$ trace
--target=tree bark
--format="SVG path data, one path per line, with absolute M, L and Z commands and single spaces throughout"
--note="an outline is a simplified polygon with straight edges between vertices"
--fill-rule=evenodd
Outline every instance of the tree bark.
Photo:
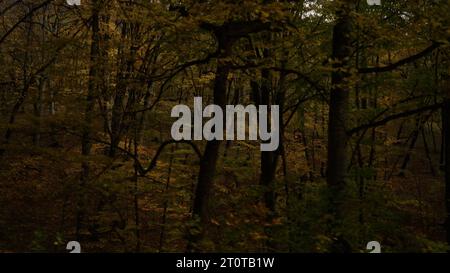
M 329 209 L 332 216 L 329 227 L 330 235 L 335 241 L 332 247 L 332 251 L 343 252 L 348 251 L 348 246 L 341 237 L 339 223 L 342 219 L 342 204 L 344 200 L 343 194 L 345 189 L 347 176 L 347 147 L 348 137 L 346 132 L 348 116 L 349 96 L 350 84 L 349 61 L 352 51 L 352 20 L 350 14 L 354 5 L 345 1 L 341 3 L 337 13 L 338 18 L 333 30 L 333 48 L 332 57 L 334 62 L 332 76 L 332 85 L 330 98 L 329 115 L 328 140 L 328 160 L 327 183 L 330 192 L 329 199 Z
M 92 7 L 92 19 L 91 24 L 92 34 L 91 39 L 90 60 L 89 79 L 87 97 L 86 95 L 84 122 L 82 130 L 82 137 L 81 141 L 82 149 L 82 156 L 85 157 L 82 163 L 82 171 L 80 181 L 80 187 L 78 191 L 77 218 L 76 216 L 76 234 L 77 240 L 80 240 L 80 236 L 84 215 L 85 205 L 83 199 L 84 199 L 83 188 L 89 179 L 90 166 L 86 157 L 90 155 L 92 146 L 91 139 L 93 120 L 94 116 L 95 100 L 98 89 L 99 75 L 100 39 L 100 26 L 99 22 L 100 4 L 100 0 L 94 0 Z
M 446 240 L 448 245 L 450 248 L 450 90 L 447 84 L 444 96 L 445 97 L 442 109 L 442 118 L 443 116 L 442 123 L 443 132 L 444 138 L 443 136 L 444 159 L 445 181 L 445 196 L 446 218 L 445 222 Z M 449 83 L 449 79 L 446 79 L 446 82 Z M 450 250 L 447 251 L 450 252 Z
M 230 21 L 221 26 L 217 26 L 206 23 L 200 25 L 205 30 L 211 31 L 214 35 L 218 44 L 217 49 L 218 54 L 217 59 L 217 66 L 215 76 L 213 93 L 214 99 L 213 103 L 224 109 L 227 102 L 227 79 L 230 72 L 230 66 L 227 62 L 227 58 L 231 56 L 232 45 L 240 38 L 252 33 L 263 31 L 269 29 L 269 23 L 263 23 L 259 21 L 252 21 L 236 22 Z M 213 140 L 207 142 L 203 155 L 200 162 L 200 167 L 194 199 L 192 213 L 193 218 L 200 220 L 199 232 L 194 235 L 190 233 L 188 240 L 187 251 L 191 252 L 200 250 L 199 243 L 204 236 L 205 230 L 209 222 L 208 211 L 208 203 L 213 184 L 217 161 L 219 156 L 219 151 L 222 140 Z
M 208 203 L 213 185 L 213 179 L 214 179 L 221 141 L 222 140 L 213 140 L 207 142 L 200 164 L 200 167 L 193 205 L 192 213 L 194 218 L 198 217 L 200 221 L 200 233 L 191 237 L 188 247 L 188 251 L 195 251 L 199 250 L 197 244 L 203 237 L 205 229 L 209 222 L 208 209 Z M 226 104 L 226 89 L 227 77 L 229 73 L 229 70 L 226 66 L 219 64 L 216 71 L 216 76 L 214 86 L 214 104 L 218 105 L 224 109 Z

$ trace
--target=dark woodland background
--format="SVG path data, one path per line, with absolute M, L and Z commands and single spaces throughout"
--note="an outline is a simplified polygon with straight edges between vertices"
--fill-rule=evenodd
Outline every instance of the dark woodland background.
M 180 0 L 81 0 L 81 6 L 69 6 L 62 0 L 0 0 L 0 252 L 64 252 L 68 241 L 79 240 L 83 252 L 363 252 L 368 241 L 380 241 L 383 252 L 447 252 L 450 242 L 450 55 L 449 0 L 383 0 L 381 6 L 368 6 L 366 1 L 280 0 Z M 275 152 L 260 152 L 258 141 L 173 141 L 169 131 L 175 119 L 170 117 L 171 107 L 181 103 L 192 106 L 194 96 L 202 96 L 204 104 L 280 104 L 281 144 Z

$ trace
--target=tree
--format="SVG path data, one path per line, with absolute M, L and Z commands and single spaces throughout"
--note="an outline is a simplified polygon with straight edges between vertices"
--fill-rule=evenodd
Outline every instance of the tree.
M 333 29 L 332 57 L 333 67 L 331 86 L 329 114 L 328 137 L 328 155 L 327 182 L 330 192 L 330 210 L 333 218 L 332 229 L 333 237 L 337 239 L 336 246 L 336 251 L 349 251 L 339 233 L 339 223 L 343 216 L 343 205 L 347 179 L 347 150 L 348 138 L 346 130 L 348 121 L 349 95 L 351 84 L 350 62 L 353 46 L 353 21 L 351 13 L 354 11 L 354 4 L 347 2 L 341 2 L 338 7 L 336 12 L 337 20 Z

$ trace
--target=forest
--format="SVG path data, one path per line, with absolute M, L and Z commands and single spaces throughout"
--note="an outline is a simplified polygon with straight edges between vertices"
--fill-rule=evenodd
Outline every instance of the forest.
M 378 241 L 383 252 L 450 252 L 450 1 L 443 0 L 80 0 L 0 0 L 0 252 L 65 252 L 68 241 L 79 241 L 83 252 L 137 252 L 156 253 L 179 252 L 289 253 L 365 253 L 367 242 Z M 271 116 L 266 126 L 276 124 L 278 141 L 274 149 L 261 149 L 269 140 L 255 136 L 254 127 L 264 119 L 254 120 L 251 113 L 235 141 L 227 137 L 203 138 L 197 138 L 193 125 L 193 138 L 174 138 L 170 131 L 177 119 L 170 113 L 178 104 L 194 110 L 194 98 L 200 98 L 203 107 L 214 104 L 225 112 L 213 117 L 219 122 L 224 121 L 226 105 L 254 106 L 259 116 Z M 209 118 L 199 116 L 195 122 L 207 122 Z

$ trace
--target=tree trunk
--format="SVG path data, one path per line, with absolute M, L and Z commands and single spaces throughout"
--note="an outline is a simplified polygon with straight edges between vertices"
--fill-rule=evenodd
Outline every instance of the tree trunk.
M 329 115 L 328 142 L 328 163 L 327 182 L 330 193 L 330 200 L 329 207 L 332 217 L 329 228 L 333 239 L 337 238 L 333 246 L 333 251 L 343 252 L 348 251 L 348 246 L 343 239 L 340 238 L 340 223 L 342 216 L 342 204 L 344 200 L 343 195 L 345 189 L 347 172 L 347 145 L 348 137 L 346 131 L 346 124 L 348 113 L 350 84 L 349 61 L 352 51 L 352 20 L 350 16 L 353 4 L 349 2 L 342 2 L 337 13 L 338 17 L 337 22 L 333 30 L 333 50 L 332 57 L 334 62 L 332 76 L 332 85 L 330 98 Z
M 200 232 L 195 235 L 190 234 L 187 250 L 190 251 L 195 251 L 199 250 L 197 243 L 203 238 L 205 229 L 209 222 L 208 211 L 208 201 L 213 185 L 213 181 L 216 169 L 220 146 L 222 141 L 218 140 L 213 140 L 207 142 L 203 155 L 200 162 L 200 166 L 197 184 L 194 199 L 192 213 L 194 219 L 197 218 L 200 220 Z M 222 63 L 222 59 L 228 56 L 231 43 L 224 41 L 218 45 L 220 49 L 225 49 L 218 60 L 214 85 L 214 103 L 224 109 L 226 104 L 226 91 L 227 79 L 229 72 L 227 65 Z
M 30 73 L 30 65 L 32 61 L 28 48 L 27 47 L 24 56 L 22 65 L 23 81 L 23 86 L 21 90 L 18 98 L 12 109 L 11 113 L 9 117 L 8 125 L 4 136 L 4 140 L 3 144 L 8 145 L 12 136 L 13 130 L 12 126 L 13 126 L 16 120 L 16 117 L 20 109 L 24 103 L 28 95 L 30 87 L 33 83 Z M 32 13 L 23 20 L 27 23 L 26 40 L 25 38 L 26 46 L 28 47 L 32 38 L 33 25 L 32 21 L 33 17 Z M 0 148 L 0 157 L 4 154 L 6 148 Z
M 276 168 L 277 154 L 278 150 L 274 151 L 261 151 L 261 168 L 260 183 L 264 189 L 264 203 L 269 212 L 269 214 L 273 214 L 275 211 L 275 202 L 274 181 Z M 271 90 L 270 85 L 271 82 L 268 69 L 264 69 L 262 72 L 262 76 L 261 93 L 260 93 L 262 105 L 270 105 L 270 94 Z
M 227 79 L 230 71 L 230 67 L 227 60 L 230 56 L 233 43 L 242 37 L 246 36 L 251 33 L 259 32 L 267 29 L 269 25 L 259 22 L 252 22 L 238 23 L 229 22 L 219 27 L 208 24 L 203 24 L 203 28 L 213 32 L 218 44 L 217 52 L 219 52 L 217 59 L 217 66 L 214 83 L 214 103 L 224 110 L 227 102 Z M 208 141 L 201 159 L 198 179 L 196 188 L 192 213 L 194 219 L 198 218 L 200 221 L 200 230 L 196 235 L 190 234 L 187 249 L 187 251 L 194 251 L 199 249 L 198 242 L 202 239 L 209 220 L 207 209 L 208 209 L 208 201 L 212 188 L 220 146 L 222 141 L 218 140 Z
M 91 26 L 92 30 L 90 56 L 90 65 L 89 76 L 88 91 L 85 104 L 85 112 L 81 144 L 82 144 L 82 156 L 85 157 L 90 156 L 92 143 L 91 142 L 92 127 L 94 115 L 95 99 L 98 90 L 99 74 L 100 40 L 99 31 L 100 33 L 99 15 L 100 11 L 100 1 L 94 0 L 92 8 L 92 15 Z M 82 165 L 82 170 L 80 182 L 80 187 L 78 191 L 78 198 L 76 224 L 76 236 L 79 241 L 84 215 L 85 205 L 83 199 L 84 199 L 83 188 L 89 178 L 89 171 L 90 167 L 87 158 L 84 158 Z
M 450 247 L 450 144 L 449 146 L 450 140 L 450 90 L 447 84 L 444 96 L 445 98 L 444 103 L 442 109 L 442 118 L 443 116 L 442 125 L 444 138 L 443 136 L 444 143 L 443 144 L 444 151 L 444 155 L 445 185 L 445 195 L 446 217 L 445 224 L 446 236 L 446 240 L 449 247 Z M 447 78 L 447 83 L 449 82 Z M 450 250 L 447 251 L 450 252 Z
M 34 145 L 39 146 L 41 137 L 41 126 L 42 106 L 43 102 L 42 101 L 42 97 L 45 92 L 47 79 L 44 77 L 42 77 L 39 82 L 38 85 L 38 92 L 37 97 L 33 105 L 34 115 L 36 120 L 34 126 L 36 127 L 34 128 L 33 141 Z

